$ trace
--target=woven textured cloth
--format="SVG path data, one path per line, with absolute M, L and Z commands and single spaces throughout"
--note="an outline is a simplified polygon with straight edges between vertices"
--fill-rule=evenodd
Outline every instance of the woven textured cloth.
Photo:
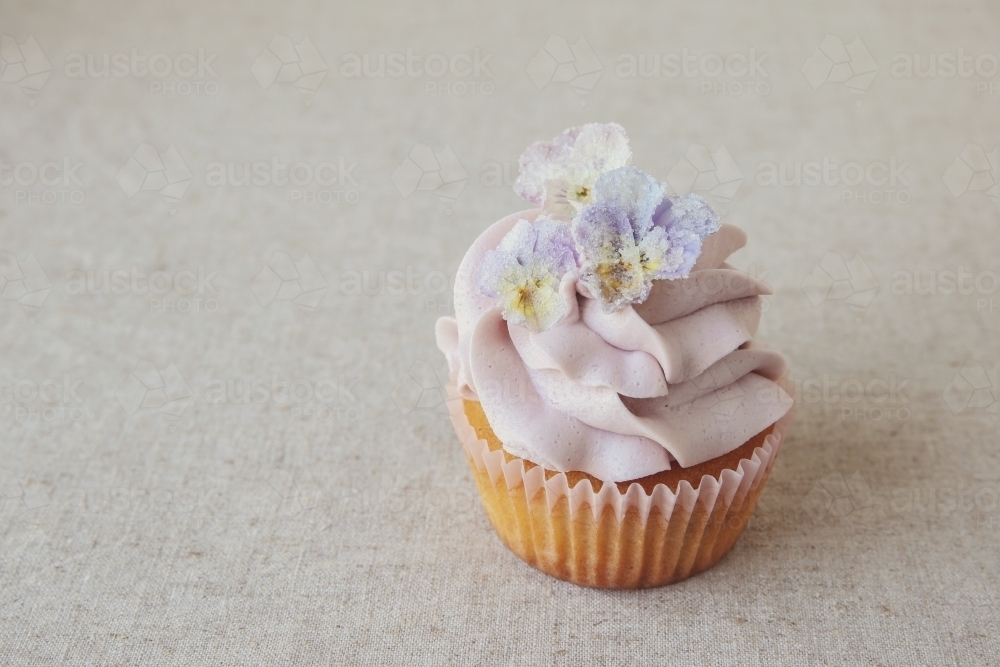
M 707 2 L 681 6 L 510 2 L 496 5 L 296 3 L 219 5 L 184 1 L 100 6 L 46 2 L 3 3 L 0 126 L 0 663 L 13 665 L 486 664 L 502 665 L 653 664 L 995 664 L 1000 653 L 1000 466 L 997 417 L 1000 314 L 997 149 L 1000 131 L 996 3 L 744 4 Z M 636 164 L 680 192 L 702 193 L 751 239 L 730 261 L 773 285 L 758 339 L 789 358 L 799 410 L 749 526 L 730 554 L 709 571 L 671 587 L 639 592 L 592 591 L 553 579 L 520 562 L 493 534 L 444 406 L 445 361 L 434 345 L 434 321 L 450 311 L 451 280 L 465 250 L 489 223 L 527 206 L 511 191 L 519 154 L 529 143 L 589 121 L 620 122 L 629 133 Z

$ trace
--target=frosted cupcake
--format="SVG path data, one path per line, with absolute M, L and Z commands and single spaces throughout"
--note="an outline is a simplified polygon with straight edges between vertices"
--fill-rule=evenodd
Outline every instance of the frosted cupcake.
M 746 526 L 791 419 L 793 401 L 782 387 L 787 368 L 780 354 L 753 345 L 761 313 L 761 296 L 771 293 L 766 284 L 724 263 L 747 239 L 740 229 L 724 223 L 698 195 L 669 196 L 664 185 L 633 165 L 625 131 L 617 124 L 588 124 L 529 147 L 522 156 L 515 191 L 538 208 L 510 215 L 489 227 L 468 250 L 455 277 L 455 316 L 439 319 L 435 335 L 451 371 L 450 411 L 490 520 L 507 546 L 530 564 L 557 577 L 593 587 L 632 588 L 665 585 L 705 570 L 725 555 Z

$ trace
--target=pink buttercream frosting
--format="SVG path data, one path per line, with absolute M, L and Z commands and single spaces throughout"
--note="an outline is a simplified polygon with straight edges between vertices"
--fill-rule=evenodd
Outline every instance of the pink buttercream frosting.
M 444 352 L 462 398 L 480 401 L 491 426 L 507 451 L 555 471 L 583 471 L 608 482 L 636 479 L 676 466 L 689 467 L 728 453 L 779 420 L 794 403 L 776 382 L 786 373 L 782 355 L 752 345 L 761 313 L 760 296 L 772 293 L 766 284 L 724 263 L 731 253 L 745 245 L 746 235 L 738 228 L 727 224 L 705 239 L 699 256 L 687 278 L 655 281 L 647 299 L 607 313 L 591 295 L 575 270 L 562 277 L 558 291 L 569 307 L 554 326 L 539 332 L 504 320 L 500 303 L 477 290 L 476 269 L 520 219 L 533 222 L 542 212 L 538 209 L 514 214 L 494 223 L 472 245 L 459 267 L 454 288 L 455 316 L 439 318 L 436 328 L 437 345 Z

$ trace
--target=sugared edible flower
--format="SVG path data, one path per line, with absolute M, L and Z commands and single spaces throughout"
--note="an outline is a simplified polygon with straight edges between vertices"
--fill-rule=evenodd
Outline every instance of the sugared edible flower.
M 566 130 L 550 142 L 536 142 L 526 149 L 519 160 L 520 172 L 514 186 L 515 191 L 523 198 L 543 208 L 546 214 L 564 220 L 570 220 L 585 206 L 593 201 L 593 189 L 596 181 L 603 173 L 628 165 L 632 157 L 626 133 L 620 125 L 613 123 L 604 124 L 592 123 Z
M 577 268 L 577 258 L 569 226 L 564 222 L 547 218 L 539 218 L 532 223 L 522 219 L 504 236 L 498 248 L 486 253 L 477 272 L 477 284 L 481 293 L 498 299 L 503 307 L 503 316 L 508 322 L 526 326 L 536 333 L 551 328 L 568 310 L 570 305 L 560 291 L 561 281 L 567 273 Z
M 581 281 L 594 298 L 598 299 L 607 313 L 617 310 L 626 304 L 642 302 L 647 298 L 654 279 L 675 279 L 687 276 L 701 250 L 701 239 L 719 229 L 718 217 L 703 199 L 694 194 L 674 199 L 664 197 L 665 186 L 635 167 L 625 167 L 610 171 L 599 177 L 594 185 L 593 202 L 581 210 L 572 223 L 572 233 L 582 257 Z
M 720 228 L 719 217 L 701 197 L 691 194 L 678 197 L 665 196 L 666 186 L 639 169 L 628 165 L 632 156 L 624 129 L 620 125 L 594 123 L 566 130 L 550 142 L 535 142 L 522 154 L 515 192 L 544 209 L 544 214 L 533 222 L 521 219 L 502 240 L 498 248 L 486 254 L 477 272 L 478 290 L 501 301 L 504 319 L 537 332 L 551 328 L 570 310 L 569 296 L 560 287 L 567 273 L 576 272 L 580 294 L 599 300 L 605 312 L 614 312 L 625 305 L 644 301 L 650 294 L 653 280 L 684 278 L 690 273 L 701 251 L 702 240 Z

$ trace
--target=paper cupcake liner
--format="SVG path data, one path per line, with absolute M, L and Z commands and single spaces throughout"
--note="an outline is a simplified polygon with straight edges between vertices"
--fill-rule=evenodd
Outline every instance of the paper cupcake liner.
M 683 479 L 674 491 L 660 483 L 649 494 L 635 482 L 622 494 L 614 483 L 604 483 L 597 492 L 586 478 L 571 488 L 564 472 L 547 477 L 542 466 L 527 467 L 523 458 L 507 461 L 502 450 L 491 451 L 486 441 L 477 437 L 452 379 L 447 388 L 449 414 L 468 459 L 488 517 L 504 543 L 527 563 L 553 576 L 582 585 L 605 588 L 647 588 L 676 582 L 710 568 L 728 552 L 747 525 L 792 420 L 795 407 L 779 420 L 750 458 L 741 459 L 735 469 L 725 469 L 716 477 L 704 474 L 697 489 Z

